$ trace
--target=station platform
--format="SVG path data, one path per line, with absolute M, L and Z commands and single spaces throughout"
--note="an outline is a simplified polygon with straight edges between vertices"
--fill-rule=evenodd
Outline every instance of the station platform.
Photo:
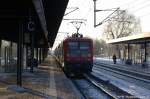
M 27 69 L 22 75 L 22 87 L 17 86 L 16 83 L 16 74 L 8 73 L 1 73 L 0 76 L 0 99 L 82 99 L 82 97 L 81 95 L 72 83 L 64 74 L 62 71 L 57 65 L 55 61 L 52 57 L 48 57 L 45 61 L 45 62 L 41 64 L 38 68 L 34 68 L 34 73 L 30 73 Z
M 121 61 L 123 60 L 117 59 L 117 63 L 115 64 L 114 65 L 113 60 L 108 58 L 94 57 L 94 62 L 102 63 L 107 64 L 114 66 L 118 66 L 122 68 L 127 69 L 138 72 L 148 74 L 150 74 L 150 66 L 144 67 L 143 68 L 142 64 L 134 64 L 128 65 L 124 63 L 126 62 Z

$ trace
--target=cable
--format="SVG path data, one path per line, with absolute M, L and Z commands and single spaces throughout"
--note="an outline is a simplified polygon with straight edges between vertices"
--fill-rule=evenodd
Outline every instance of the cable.
M 149 6 L 149 1 L 145 0 L 140 1 L 142 0 L 135 0 L 137 1 L 133 4 L 134 1 L 130 2 L 131 3 L 130 6 L 131 7 L 126 7 L 125 11 L 126 10 L 132 11 L 130 12 L 135 13 L 143 10 Z M 130 4 L 128 3 L 123 6 L 126 6 L 128 4 Z M 147 2 L 146 3 L 146 1 L 147 1 Z M 148 4 L 147 5 L 147 3 L 148 3 Z M 131 6 L 131 4 L 132 4 L 132 5 Z M 145 4 L 146 4 L 146 5 L 145 6 Z M 143 5 L 144 5 L 144 6 L 143 7 Z M 129 9 L 130 9 L 131 10 L 129 10 Z
M 138 17 L 142 18 L 150 15 L 150 11 L 149 13 L 147 13 Z
M 79 9 L 78 7 L 70 7 L 72 10 L 73 8 L 73 10 L 69 12 L 64 14 L 64 16 L 65 16 Z
M 121 6 L 126 6 L 126 5 L 131 3 L 132 5 L 131 6 L 126 8 L 127 10 L 130 9 L 132 9 L 130 10 L 134 13 L 142 12 L 140 11 L 147 10 L 149 8 L 150 4 L 150 2 L 146 0 L 141 0 L 143 1 L 139 0 L 136 0 L 134 4 L 133 5 L 134 0 L 131 1 L 131 2 Z M 148 13 L 138 16 L 141 18 L 147 16 L 149 16 L 150 14 L 150 13 Z
M 90 7 L 88 11 L 84 16 L 83 19 L 87 19 L 87 18 L 92 10 Z
M 130 6 L 126 8 L 130 9 L 131 7 L 132 9 L 136 7 L 133 6 L 136 6 L 137 7 L 140 2 L 140 6 L 143 2 L 146 2 L 148 0 L 143 0 L 145 1 L 142 0 L 142 3 L 140 0 L 135 0 L 133 1 L 128 3 L 127 6 Z M 124 7 L 126 5 L 125 3 Z M 121 6 L 120 5 L 120 7 L 121 7 Z
M 87 1 L 85 3 L 85 0 L 83 0 L 82 4 L 81 2 L 79 6 L 80 6 L 80 11 L 83 11 L 83 9 L 85 13 L 85 7 L 86 8 L 89 8 L 89 9 L 87 9 L 85 14 L 82 16 L 81 16 L 84 20 L 85 18 L 89 13 L 91 9 L 91 6 L 90 8 L 89 7 L 90 3 L 91 2 Z
M 129 5 L 134 3 L 136 1 L 136 2 L 140 0 L 138 0 L 133 0 L 125 4 L 120 5 L 119 7 L 126 6 L 126 5 L 129 6 Z
M 130 10 L 133 12 L 137 12 L 141 10 L 150 6 L 150 2 L 148 3 L 143 3 L 146 4 L 134 10 Z

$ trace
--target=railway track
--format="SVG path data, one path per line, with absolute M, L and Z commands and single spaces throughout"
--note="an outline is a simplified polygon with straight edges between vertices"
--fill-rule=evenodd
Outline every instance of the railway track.
M 89 96 L 84 93 L 84 92 L 77 82 L 78 81 L 71 79 L 73 80 L 71 80 L 76 87 L 77 89 L 85 99 L 89 99 Z
M 76 87 L 82 95 L 84 98 L 85 99 L 116 99 L 110 95 L 109 94 L 105 92 L 101 89 L 97 87 L 92 83 L 90 82 L 86 79 L 77 79 L 79 80 L 75 79 L 77 80 L 73 79 L 71 80 Z
M 85 79 L 82 79 L 83 82 L 84 80 L 84 86 L 83 86 L 80 81 L 81 79 L 76 80 L 72 79 L 71 79 L 72 81 L 79 91 L 83 96 L 86 99 L 94 99 L 92 98 L 97 99 L 128 99 L 128 97 L 134 97 L 134 99 L 136 99 L 135 97 L 126 92 L 111 84 L 107 81 L 104 81 L 90 74 L 86 75 L 88 74 L 84 74 Z M 92 94 L 87 94 L 91 92 L 86 92 L 91 89 L 92 88 L 93 88 L 92 92 L 97 95 L 95 95 L 96 97 L 90 95 Z M 94 92 L 94 90 L 96 90 L 99 90 L 97 91 Z M 88 86 L 85 87 L 85 85 L 86 85 Z
M 144 73 L 146 74 L 138 72 L 131 70 L 126 69 L 118 67 L 119 66 L 115 67 L 110 66 L 107 64 L 105 64 L 101 63 L 103 64 L 97 63 L 96 62 L 94 66 L 97 68 L 100 68 L 105 70 L 113 72 L 118 74 L 121 75 L 136 79 L 137 80 L 143 81 L 147 83 L 150 83 L 150 74 L 146 73 L 148 74 Z
M 93 70 L 95 72 L 91 73 L 93 74 L 97 77 L 103 80 L 107 80 L 112 84 L 119 87 L 121 89 L 132 94 L 133 95 L 141 99 L 140 97 L 142 96 L 145 98 L 142 98 L 143 99 L 150 99 L 146 97 L 150 97 L 149 88 L 150 90 L 150 80 L 145 79 L 141 78 L 125 73 L 119 72 L 121 71 L 113 70 L 113 69 L 102 66 L 97 66 L 96 68 L 95 64 Z
M 84 74 L 85 78 L 96 87 L 98 88 L 111 97 L 111 99 L 127 99 L 133 97 L 135 98 L 133 99 L 137 99 L 132 95 L 115 86 L 110 83 L 108 83 L 110 82 L 106 80 L 106 81 L 100 79 L 100 78 L 93 76 L 95 75 L 90 74 L 86 75 L 88 74 Z

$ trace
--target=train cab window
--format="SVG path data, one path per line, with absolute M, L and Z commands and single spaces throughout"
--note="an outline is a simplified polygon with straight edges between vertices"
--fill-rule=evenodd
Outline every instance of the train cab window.
M 80 49 L 83 50 L 81 49 L 85 50 L 90 48 L 90 46 L 89 42 L 80 42 Z
M 69 42 L 68 44 L 68 48 L 71 49 L 78 49 L 78 43 L 76 42 Z
M 71 57 L 77 57 L 81 54 L 80 53 L 78 49 L 78 42 L 70 42 L 68 43 L 68 47 L 69 51 L 68 49 L 69 54 L 67 54 Z
M 80 42 L 80 53 L 81 57 L 88 57 L 90 52 L 89 50 L 90 48 L 90 43 L 88 42 Z

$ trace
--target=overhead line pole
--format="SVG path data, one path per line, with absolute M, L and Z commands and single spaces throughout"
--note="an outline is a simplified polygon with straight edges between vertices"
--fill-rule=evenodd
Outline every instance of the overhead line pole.
M 102 10 L 97 10 L 96 7 L 96 1 L 98 0 L 93 0 L 94 4 L 94 27 L 96 27 L 100 25 L 109 20 L 110 16 L 111 16 L 121 8 L 115 8 Z M 107 16 L 107 17 L 97 24 L 96 23 L 96 12 L 100 12 L 101 11 L 114 11 L 112 13 Z
M 95 27 L 100 25 L 108 19 L 111 18 L 109 17 L 115 13 L 115 12 L 119 10 L 119 9 L 118 7 L 115 11 L 110 14 L 98 24 L 95 24 Z
M 17 85 L 22 86 L 22 58 L 23 60 L 22 51 L 23 37 L 23 24 L 21 20 L 18 25 L 19 25 L 18 37 L 17 48 Z
M 92 0 L 94 1 L 94 27 L 96 27 L 96 0 Z

